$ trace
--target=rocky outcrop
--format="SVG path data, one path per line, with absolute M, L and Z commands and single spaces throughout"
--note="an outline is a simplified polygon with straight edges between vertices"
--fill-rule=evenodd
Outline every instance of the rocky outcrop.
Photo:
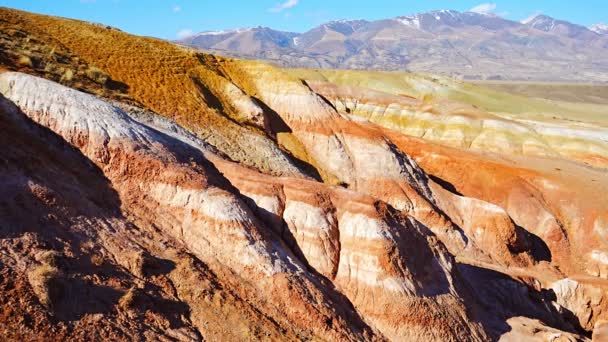
M 101 170 L 61 138 L 49 130 L 14 114 L 15 108 L 3 98 L 0 113 L 1 141 L 4 147 L 0 153 L 0 184 L 0 282 L 2 315 L 0 336 L 5 340 L 61 339 L 76 340 L 115 340 L 126 341 L 143 338 L 153 340 L 169 339 L 178 340 L 261 338 L 296 338 L 293 328 L 280 326 L 237 293 L 242 287 L 231 284 L 214 273 L 167 234 L 135 224 L 123 214 L 119 196 Z
M 439 206 L 453 221 L 457 225 L 462 228 L 467 237 L 478 249 L 487 253 L 494 262 L 505 265 L 524 266 L 530 266 L 534 264 L 534 258 L 531 254 L 532 247 L 526 236 L 526 231 L 515 225 L 509 215 L 500 207 L 488 202 L 451 193 L 432 182 L 434 194 Z M 477 257 L 483 259 L 483 255 Z
M 588 278 L 583 277 L 578 281 L 573 279 L 567 278 L 558 281 L 552 284 L 551 287 L 555 293 L 557 301 L 559 305 L 573 314 L 576 318 L 581 327 L 588 331 L 593 331 L 600 319 L 606 316 L 606 305 L 605 300 L 606 290 L 606 286 L 605 282 L 594 282 Z
M 572 157 L 591 145 L 557 148 L 550 154 L 515 153 L 523 131 L 515 130 L 508 135 L 488 130 L 487 122 L 517 122 L 530 130 L 543 130 L 524 120 L 544 123 L 542 116 L 503 114 L 483 108 L 504 104 L 490 101 L 462 83 L 422 76 L 408 76 L 411 93 L 391 74 L 360 74 L 355 83 L 349 74 L 277 69 L 263 64 L 219 58 L 99 26 L 1 9 L 5 30 L 0 37 L 12 49 L 0 66 L 25 72 L 0 72 L 1 142 L 7 147 L 0 152 L 0 289 L 2 308 L 0 335 L 6 339 L 36 339 L 41 333 L 53 339 L 115 339 L 236 340 L 247 339 L 418 340 L 581 339 L 602 334 L 605 312 L 606 238 L 606 173 L 580 163 L 602 155 L 602 149 L 591 148 L 593 157 Z M 60 63 L 75 70 L 73 81 L 55 78 L 48 47 L 68 56 Z M 41 60 L 34 66 L 18 66 L 19 48 Z M 109 83 L 85 81 L 83 71 L 94 66 Z M 412 120 L 391 126 L 379 119 L 390 114 Z M 322 78 L 324 83 L 301 81 L 300 73 Z M 336 103 L 333 93 L 348 94 L 347 105 Z M 421 129 L 424 140 L 404 134 L 409 129 Z M 465 94 L 479 96 L 465 104 L 454 99 Z M 141 53 L 131 57 L 120 54 L 136 45 Z M 603 124 L 589 119 L 585 135 Z M 534 139 L 548 139 L 548 134 L 533 132 Z M 479 132 L 485 142 L 472 149 Z M 584 138 L 600 146 L 598 135 Z M 469 125 L 480 131 L 469 137 Z M 376 90 L 350 87 L 349 82 Z M 364 118 L 361 112 L 382 113 Z M 433 141 L 460 146 L 449 148 Z
M 309 156 L 319 168 L 337 178 L 337 183 L 350 189 L 367 194 L 386 202 L 423 223 L 436 234 L 452 253 L 459 255 L 466 253 L 483 257 L 483 250 L 486 255 L 492 254 L 498 262 L 509 264 L 530 264 L 534 262 L 528 252 L 530 246 L 524 240 L 524 232 L 515 226 L 506 212 L 499 207 L 483 201 L 455 196 L 433 182 L 410 156 L 402 151 L 383 130 L 376 126 L 342 115 L 305 85 L 298 85 L 287 75 L 279 73 L 273 80 L 277 88 L 261 86 L 271 82 L 266 75 L 267 66 L 256 64 L 246 64 L 242 67 L 257 82 L 257 92 L 265 103 L 281 116 L 301 143 Z M 484 229 L 494 229 L 484 234 Z
M 331 303 L 340 299 L 313 276 L 303 273 L 302 265 L 279 240 L 262 228 L 255 217 L 241 199 L 229 191 L 228 183 L 198 154 L 178 147 L 168 138 L 141 125 L 113 106 L 89 96 L 44 80 L 22 74 L 4 73 L 0 82 L 3 94 L 16 103 L 29 118 L 58 134 L 88 157 L 103 171 L 119 194 L 122 207 L 144 224 L 157 227 L 170 236 L 181 241 L 201 260 L 205 260 L 214 272 L 234 272 L 265 295 L 257 299 L 270 301 L 275 310 L 284 314 L 290 321 L 302 323 L 300 329 L 310 331 L 319 336 L 360 338 L 373 333 L 361 320 L 358 329 L 351 321 L 357 315 L 344 304 Z M 317 302 L 326 303 L 325 310 L 315 306 Z M 334 321 L 333 328 L 325 325 L 326 320 Z M 13 109 L 12 116 L 20 114 Z M 42 98 L 36 94 L 49 94 Z M 312 321 L 318 322 L 315 329 Z M 231 244 L 224 244 L 227 238 Z
M 562 272 L 570 274 L 585 273 L 595 276 L 601 275 L 603 267 L 600 256 L 605 246 L 600 227 L 607 205 L 600 194 L 605 178 L 605 173 L 571 163 L 545 159 L 530 162 L 528 167 L 511 163 L 504 159 L 461 151 L 456 149 L 424 143 L 419 140 L 405 137 L 395 138 L 396 144 L 408 152 L 430 173 L 455 190 L 466 196 L 477 198 L 494 204 L 504 209 L 516 225 L 526 230 L 537 260 L 545 260 L 559 266 Z M 581 221 L 580 217 L 589 217 Z
M 230 191 L 231 187 L 197 150 L 184 144 L 178 146 L 171 138 L 140 124 L 115 107 L 87 95 L 24 74 L 6 73 L 1 75 L 0 83 L 3 94 L 12 101 L 31 119 L 55 132 L 91 159 L 105 174 L 118 192 L 124 210 L 135 216 L 140 224 L 153 226 L 181 242 L 216 273 L 229 271 L 239 275 L 258 291 L 258 299 L 273 302 L 271 311 L 281 312 L 290 320 L 317 336 L 351 336 L 358 338 L 374 333 L 361 321 L 359 331 L 353 323 L 356 313 L 318 277 L 305 271 L 305 266 L 272 230 L 265 229 L 245 203 Z M 282 216 L 295 240 L 295 244 L 306 260 L 320 259 L 319 272 L 330 277 L 359 311 L 384 335 L 395 338 L 399 336 L 436 339 L 472 336 L 483 339 L 484 331 L 467 318 L 466 310 L 459 301 L 460 296 L 450 273 L 452 267 L 449 254 L 417 223 L 400 216 L 387 206 L 371 207 L 372 217 L 347 210 L 333 222 L 329 213 L 323 214 L 320 210 L 337 210 L 318 203 L 312 204 L 286 199 Z M 368 301 L 371 296 L 389 305 L 397 299 L 417 302 L 429 312 L 440 312 L 447 303 L 451 308 L 449 313 L 457 313 L 448 329 L 436 330 L 444 322 L 420 317 L 421 311 L 396 307 L 400 315 L 391 315 L 389 320 Z M 312 247 L 315 242 L 327 242 L 326 255 L 320 255 Z M 318 324 L 328 319 L 334 321 L 330 327 Z M 420 303 L 419 296 L 437 297 Z M 409 252 L 399 250 L 406 244 L 413 249 Z M 430 271 L 425 264 L 429 262 L 436 264 Z M 20 114 L 12 108 L 12 115 L 16 117 Z M 326 220 L 312 218 L 315 213 Z M 327 308 L 318 312 L 317 304 Z M 51 94 L 47 98 L 36 94 Z M 370 295 L 358 297 L 366 291 Z M 332 244 L 341 248 L 332 250 Z M 310 223 L 302 218 L 313 219 Z
M 241 65 L 242 71 L 250 74 L 260 98 L 282 118 L 290 129 L 292 134 L 300 143 L 308 157 L 323 173 L 332 175 L 335 183 L 342 186 L 383 200 L 397 209 L 410 214 L 425 224 L 441 237 L 443 242 L 454 251 L 466 247 L 461 235 L 446 217 L 437 211 L 433 203 L 433 197 L 426 175 L 409 156 L 403 153 L 379 131 L 371 127 L 357 123 L 341 115 L 331 106 L 305 86 L 298 83 L 280 71 L 274 70 L 272 83 L 269 78 L 271 74 L 265 71 L 270 67 L 258 64 Z M 274 83 L 275 86 L 262 86 Z
M 468 314 L 456 299 L 468 295 L 464 281 L 458 274 L 453 274 L 454 261 L 439 241 L 421 224 L 414 219 L 404 216 L 386 204 L 365 195 L 347 190 L 321 186 L 314 182 L 287 178 L 275 179 L 250 171 L 241 170 L 233 165 L 215 164 L 245 196 L 250 198 L 262 218 L 278 232 L 306 262 L 312 268 L 334 282 L 359 311 L 386 336 L 392 339 L 441 339 L 447 336 L 482 338 L 476 331 L 463 331 L 440 324 L 432 315 L 422 315 L 418 307 L 438 313 L 456 327 L 461 327 Z M 443 327 L 437 331 L 426 330 L 427 326 Z M 386 315 L 387 310 L 391 310 L 392 314 Z

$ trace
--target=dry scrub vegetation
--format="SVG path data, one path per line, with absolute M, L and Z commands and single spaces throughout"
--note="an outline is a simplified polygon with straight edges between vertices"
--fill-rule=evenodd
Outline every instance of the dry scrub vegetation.
M 48 308 L 52 306 L 54 300 L 59 296 L 62 289 L 61 279 L 62 273 L 57 267 L 57 263 L 56 261 L 59 256 L 57 252 L 53 251 L 43 251 L 37 257 L 40 263 L 40 264 L 33 267 L 28 273 L 28 279 L 33 290 L 41 304 Z
M 229 107 L 222 113 L 217 106 L 224 101 L 214 101 L 213 97 L 221 98 L 226 80 L 213 71 L 212 64 L 219 63 L 215 57 L 206 55 L 157 39 L 129 35 L 117 30 L 74 20 L 68 20 L 38 15 L 25 15 L 15 10 L 3 9 L 2 17 L 9 18 L 10 22 L 2 22 L 4 26 L 28 27 L 30 32 L 18 32 L 36 48 L 43 46 L 47 51 L 32 51 L 42 54 L 37 59 L 40 63 L 44 58 L 47 69 L 56 66 L 67 72 L 66 66 L 56 61 L 68 60 L 67 65 L 73 67 L 72 73 L 84 76 L 98 84 L 106 84 L 109 79 L 128 85 L 127 94 L 154 112 L 188 118 L 190 122 L 195 121 L 208 124 L 210 120 L 217 123 L 224 123 L 218 114 L 234 114 Z M 33 38 L 45 40 L 41 44 L 34 44 Z M 201 85 L 211 94 L 201 93 Z M 29 54 L 27 43 L 22 50 Z M 79 66 L 78 62 L 87 65 L 86 69 Z
M 18 12 L 14 12 L 4 9 L 0 9 L 3 18 L 0 22 L 0 66 L 4 69 L 22 71 L 40 76 L 79 90 L 101 96 L 114 98 L 132 104 L 139 104 L 126 94 L 126 86 L 111 79 L 109 75 L 72 53 L 60 42 L 43 32 L 33 32 L 37 28 L 25 22 Z
M 232 159 L 267 172 L 272 172 L 273 168 L 268 165 L 268 156 L 280 150 L 273 132 L 263 132 L 232 106 L 226 93 L 226 87 L 234 77 L 246 93 L 255 96 L 255 91 L 247 81 L 247 76 L 234 64 L 225 59 L 206 54 L 162 40 L 146 37 L 133 36 L 112 28 L 80 21 L 33 14 L 0 7 L 1 50 L 0 55 L 0 65 L 10 70 L 22 70 L 59 82 L 70 87 L 137 106 L 170 118 L 212 144 Z M 245 154 L 243 150 L 260 150 L 260 158 Z M 8 51 L 19 51 L 20 56 L 10 55 Z M 20 46 L 6 46 L 17 41 Z

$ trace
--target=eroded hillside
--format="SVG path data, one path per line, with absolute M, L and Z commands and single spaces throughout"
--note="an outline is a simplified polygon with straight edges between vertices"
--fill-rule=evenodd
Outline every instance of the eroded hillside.
M 1 27 L 0 82 L 2 127 L 0 225 L 0 289 L 3 299 L 0 335 L 7 339 L 78 339 L 267 340 L 458 340 L 585 339 L 601 335 L 606 312 L 608 202 L 603 195 L 608 188 L 605 107 L 597 105 L 581 110 L 570 104 L 514 96 L 455 81 L 414 75 L 282 70 L 264 64 L 214 57 L 151 38 L 137 37 L 102 25 L 0 9 Z

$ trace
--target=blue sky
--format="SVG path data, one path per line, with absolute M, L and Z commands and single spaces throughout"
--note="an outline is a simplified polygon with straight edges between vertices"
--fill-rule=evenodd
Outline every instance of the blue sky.
M 533 0 L 485 1 L 393 0 L 376 0 L 370 1 L 348 0 L 153 0 L 146 1 L 140 0 L 0 0 L 0 5 L 35 12 L 99 22 L 117 27 L 131 33 L 170 39 L 175 39 L 180 34 L 210 30 L 218 30 L 242 27 L 267 26 L 277 29 L 298 32 L 303 32 L 323 22 L 339 19 L 380 19 L 438 9 L 450 9 L 465 11 L 474 8 L 483 11 L 489 11 L 512 20 L 521 20 L 536 13 L 541 13 L 587 26 L 601 22 L 608 22 L 608 0 L 565 0 L 557 1 Z

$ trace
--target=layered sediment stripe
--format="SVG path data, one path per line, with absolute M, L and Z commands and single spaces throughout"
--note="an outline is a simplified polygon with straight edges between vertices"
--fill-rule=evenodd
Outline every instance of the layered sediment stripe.
M 340 184 L 353 190 L 365 193 L 389 203 L 398 209 L 413 215 L 440 236 L 452 253 L 461 253 L 466 246 L 465 239 L 455 226 L 435 207 L 433 196 L 428 184 L 428 179 L 425 174 L 410 157 L 394 146 L 384 135 L 381 130 L 366 124 L 361 124 L 341 115 L 330 105 L 304 85 L 300 85 L 291 78 L 269 80 L 267 73 L 261 73 L 260 69 L 269 67 L 255 64 L 245 66 L 245 70 L 252 75 L 252 81 L 260 98 L 282 118 L 305 148 L 306 152 L 323 171 L 335 176 Z
M 463 295 L 457 285 L 462 281 L 452 276 L 453 260 L 441 243 L 413 219 L 403 216 L 385 204 L 367 195 L 343 189 L 335 188 L 305 180 L 289 178 L 272 178 L 224 161 L 216 164 L 237 188 L 243 188 L 253 201 L 260 200 L 259 205 L 268 207 L 269 197 L 274 202 L 283 199 L 285 204 L 275 205 L 273 215 L 282 216 L 285 222 L 285 237 L 293 236 L 296 242 L 294 246 L 311 267 L 331 279 L 361 313 L 386 336 L 396 339 L 411 338 L 435 339 L 435 333 L 457 336 L 447 325 L 460 326 L 466 319 L 466 311 L 456 298 Z M 419 307 L 426 307 L 427 313 L 418 312 Z M 443 317 L 442 324 L 431 317 Z M 440 306 L 449 302 L 450 310 Z
M 296 240 L 298 249 L 301 251 L 309 265 L 316 269 L 317 271 L 330 279 L 334 279 L 337 266 L 336 262 L 339 258 L 339 242 L 337 221 L 332 212 L 334 208 L 329 208 L 321 206 L 314 206 L 310 204 L 287 198 L 283 217 L 289 230 Z
M 594 229 L 596 219 L 605 216 L 608 205 L 603 194 L 603 183 L 606 179 L 606 174 L 602 170 L 585 167 L 573 162 L 550 158 L 520 157 L 513 159 L 461 150 L 394 133 L 390 133 L 391 138 L 400 148 L 411 154 L 426 171 L 436 176 L 443 184 L 466 197 L 476 198 L 503 208 L 517 227 L 521 227 L 529 233 L 525 239 L 533 247 L 535 260 L 549 261 L 566 274 L 582 272 L 597 276 L 608 274 L 606 266 L 592 259 L 589 251 L 594 250 L 607 251 L 608 241 L 603 236 Z M 484 251 L 500 251 L 498 247 Z M 458 224 L 459 218 L 454 215 L 454 219 Z M 445 211 L 449 212 L 450 208 L 446 206 Z M 503 232 L 495 235 L 502 236 Z
M 437 332 L 426 328 L 432 325 L 441 330 L 450 325 L 458 326 L 460 321 L 466 320 L 466 309 L 454 301 L 457 296 L 468 296 L 456 288 L 461 280 L 452 277 L 453 260 L 442 245 L 432 236 L 424 232 L 422 226 L 412 218 L 405 217 L 380 203 L 375 203 L 376 214 L 372 216 L 349 211 L 342 211 L 339 216 L 340 238 L 340 263 L 335 283 L 351 300 L 357 309 L 390 339 L 434 339 Z M 444 324 L 436 325 L 430 312 L 434 312 L 442 317 Z M 451 310 L 440 309 L 441 304 L 450 301 Z M 345 207 L 361 207 L 362 203 L 347 203 Z M 472 331 L 468 333 L 475 339 L 476 332 Z M 422 307 L 427 307 L 428 311 L 418 311 Z M 452 330 L 448 335 L 457 336 Z
M 291 266 L 282 265 L 282 261 L 276 260 L 271 254 L 281 255 L 271 244 L 264 243 L 249 208 L 231 193 L 211 185 L 209 177 L 220 177 L 198 166 L 193 167 L 181 163 L 180 151 L 171 150 L 168 138 L 136 122 L 123 112 L 109 104 L 93 97 L 39 78 L 17 73 L 5 73 L 0 75 L 1 90 L 5 96 L 17 104 L 31 119 L 55 132 L 93 159 L 116 184 L 118 189 L 136 187 L 141 193 L 123 193 L 124 198 L 133 200 L 125 204 L 143 211 L 148 208 L 136 208 L 151 204 L 136 203 L 138 197 L 145 194 L 167 210 L 176 221 L 165 220 L 168 229 L 180 231 L 179 236 L 202 255 L 209 253 L 211 245 L 220 245 L 222 239 L 213 228 L 230 227 L 225 233 L 237 237 L 234 250 L 220 248 L 212 252 L 223 254 L 222 262 L 235 261 L 230 266 L 240 270 L 245 266 L 250 266 L 249 262 L 241 264 L 230 255 L 238 255 L 237 250 L 256 250 L 248 255 L 259 253 L 261 271 L 267 274 L 288 270 Z M 205 248 L 197 247 L 196 242 L 204 241 L 209 245 Z M 198 235 L 199 239 L 187 239 L 189 235 Z M 149 172 L 144 168 L 157 165 Z M 259 249 L 259 244 L 267 244 Z M 220 180 L 211 180 L 217 184 Z
M 348 305 L 314 276 L 306 272 L 303 265 L 278 238 L 262 225 L 240 197 L 229 191 L 230 185 L 202 156 L 201 152 L 133 120 L 120 110 L 94 97 L 39 78 L 17 73 L 2 73 L 0 77 L 0 90 L 5 97 L 17 104 L 22 112 L 35 122 L 48 128 L 72 144 L 99 166 L 119 193 L 123 208 L 140 221 L 170 234 L 182 242 L 198 257 L 219 273 L 229 270 L 243 279 L 247 285 L 257 290 L 257 298 L 268 303 L 258 309 L 281 313 L 285 316 L 276 318 L 295 324 L 299 329 L 327 339 L 364 339 L 374 334 Z M 10 114 L 24 125 L 29 124 L 14 108 Z M 333 322 L 331 327 L 325 325 L 329 321 Z
M 494 204 L 477 199 L 453 194 L 434 183 L 432 183 L 433 191 L 438 201 L 439 205 L 450 218 L 454 222 L 463 229 L 466 235 L 477 248 L 470 250 L 471 255 L 476 249 L 488 254 L 493 262 L 507 266 L 531 266 L 535 261 L 529 253 L 531 247 L 525 237 L 524 230 L 516 226 L 504 209 Z M 485 259 L 483 255 L 476 255 L 477 260 Z
M 608 166 L 608 150 L 606 128 L 598 124 L 570 122 L 564 121 L 553 123 L 488 113 L 462 104 L 435 102 L 415 102 L 402 97 L 362 88 L 343 86 L 321 82 L 308 82 L 312 89 L 326 98 L 341 112 L 362 117 L 372 122 L 408 135 L 442 143 L 451 146 L 507 154 L 519 154 L 535 156 L 558 156 L 604 168 Z

